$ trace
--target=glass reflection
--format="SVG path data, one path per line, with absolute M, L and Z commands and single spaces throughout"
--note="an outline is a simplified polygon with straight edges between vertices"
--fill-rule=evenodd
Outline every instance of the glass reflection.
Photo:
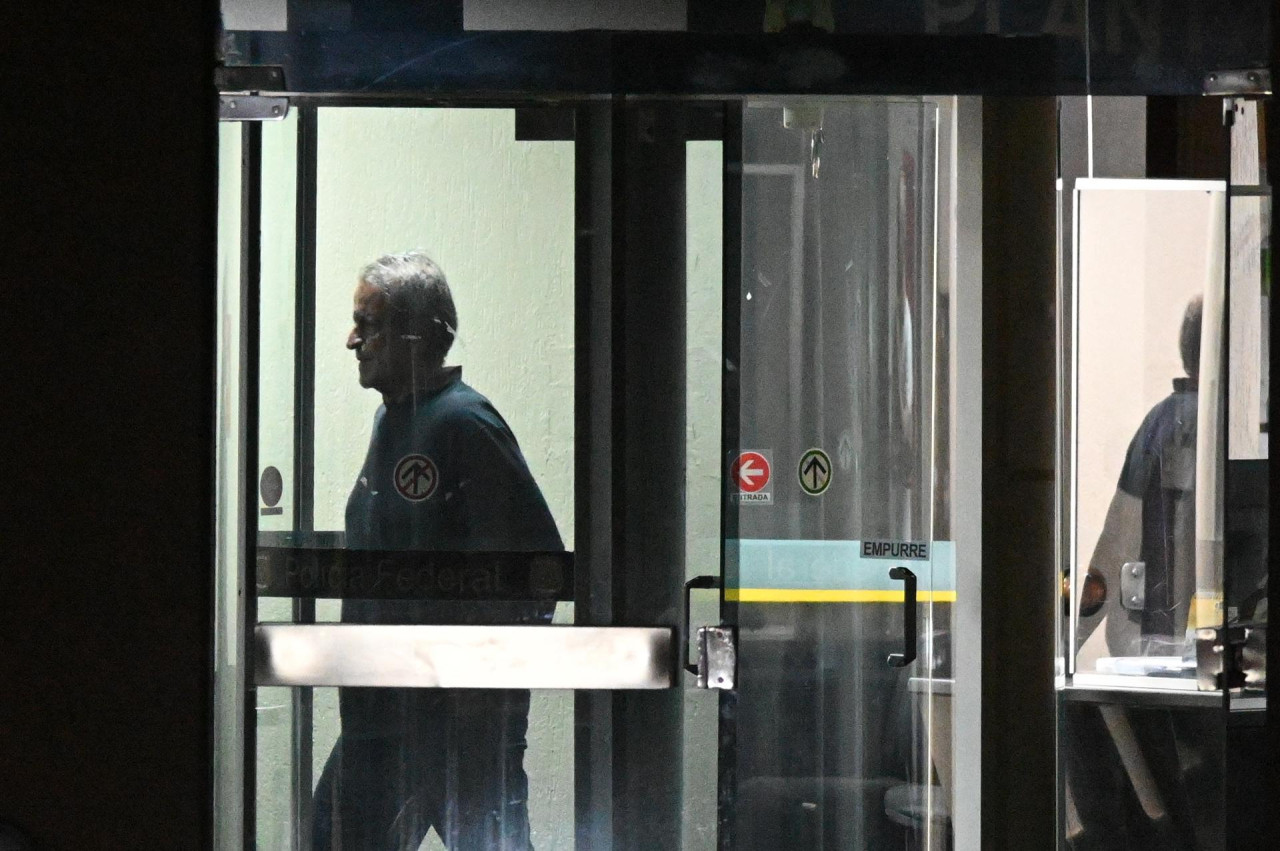
M 1190 675 L 1193 656 L 1187 641 L 1188 614 L 1195 583 L 1195 498 L 1198 397 L 1203 299 L 1197 295 L 1187 304 L 1178 334 L 1178 348 L 1185 375 L 1172 379 L 1172 392 L 1150 410 L 1128 444 L 1116 489 L 1083 582 L 1079 601 L 1080 621 L 1078 640 L 1082 646 L 1102 623 L 1109 658 L 1098 661 L 1100 672 Z M 1145 657 L 1143 662 L 1130 661 L 1129 657 Z
M 1119 676 L 1129 683 L 1192 687 L 1196 671 L 1195 631 L 1222 623 L 1222 497 L 1221 404 L 1224 231 L 1225 204 L 1222 184 L 1208 181 L 1134 181 L 1086 180 L 1077 192 L 1077 290 L 1074 437 L 1074 522 L 1076 568 L 1073 612 L 1075 674 Z
M 1068 847 L 1075 849 L 1210 849 L 1223 847 L 1223 746 L 1222 694 L 1197 681 L 1197 631 L 1222 624 L 1223 366 L 1223 271 L 1225 259 L 1225 186 L 1213 181 L 1078 180 L 1077 184 L 1074 420 L 1073 425 L 1075 571 L 1071 609 L 1075 657 L 1074 678 L 1063 694 L 1060 745 L 1066 781 L 1063 820 Z
M 861 99 L 845 102 L 748 103 L 743 126 L 741 353 L 736 368 L 740 392 L 740 446 L 763 457 L 772 468 L 769 501 L 732 499 L 730 523 L 737 535 L 726 543 L 726 597 L 738 603 L 737 785 L 732 827 L 737 848 L 950 848 L 949 705 L 933 677 L 949 675 L 949 624 L 954 591 L 945 559 L 950 542 L 935 539 L 934 422 L 935 248 L 937 107 L 925 101 Z M 904 596 L 889 576 L 893 561 L 859 560 L 861 541 L 929 542 L 934 560 L 906 562 L 919 577 L 917 659 L 904 669 L 887 665 L 887 655 L 904 649 Z M 833 465 L 829 485 L 818 497 L 804 488 L 802 460 L 814 446 L 826 451 Z

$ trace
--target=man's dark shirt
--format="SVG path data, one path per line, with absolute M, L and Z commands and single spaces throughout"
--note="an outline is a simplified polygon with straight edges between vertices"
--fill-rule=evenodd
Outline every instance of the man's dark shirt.
M 1146 565 L 1146 605 L 1141 618 L 1143 636 L 1159 635 L 1182 639 L 1194 584 L 1196 442 L 1198 393 L 1191 379 L 1174 380 L 1174 392 L 1151 409 L 1132 439 L 1117 487 L 1142 501 L 1142 525 L 1140 558 Z
M 449 369 L 442 384 L 411 399 L 378 408 L 368 453 L 346 506 L 346 545 L 353 549 L 438 551 L 559 551 L 564 548 L 550 511 L 529 470 L 512 431 L 491 403 L 461 380 L 461 369 Z M 506 623 L 545 619 L 550 612 L 546 604 L 347 600 L 342 607 L 344 623 Z
M 343 688 L 339 697 L 342 731 L 318 783 L 313 827 L 315 848 L 417 848 L 430 826 L 451 849 L 487 848 L 530 849 L 527 809 L 528 781 L 522 766 L 530 701 L 528 690 Z M 436 551 L 558 551 L 564 548 L 550 512 L 508 426 L 489 401 L 461 381 L 460 369 L 447 370 L 435 385 L 402 402 L 382 406 L 376 413 L 369 450 L 346 507 L 347 546 L 353 549 Z M 392 624 L 533 623 L 549 621 L 553 609 L 550 602 L 352 600 L 343 601 L 343 622 Z
M 401 402 L 380 407 L 376 414 L 368 453 L 346 506 L 347 547 L 354 549 L 438 551 L 561 551 L 563 546 L 550 511 L 527 466 L 510 427 L 486 398 L 461 381 L 461 369 L 454 368 L 434 387 Z M 550 622 L 554 604 L 542 602 L 377 600 L 347 599 L 342 606 L 342 622 L 369 624 L 505 624 Z M 413 716 L 433 712 L 434 690 L 346 688 L 340 694 L 343 735 L 405 736 Z M 397 469 L 403 477 L 397 488 Z

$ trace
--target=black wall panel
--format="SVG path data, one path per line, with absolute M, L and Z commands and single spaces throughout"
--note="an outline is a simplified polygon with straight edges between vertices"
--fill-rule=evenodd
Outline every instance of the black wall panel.
M 176 4 L 154 1 L 123 4 L 30 4 L 6 9 L 1 65 L 0 244 L 0 296 L 6 332 L 2 415 L 4 456 L 0 583 L 0 821 L 18 826 L 42 848 L 197 848 L 209 845 L 212 531 L 216 133 L 212 76 L 217 6 L 209 1 Z

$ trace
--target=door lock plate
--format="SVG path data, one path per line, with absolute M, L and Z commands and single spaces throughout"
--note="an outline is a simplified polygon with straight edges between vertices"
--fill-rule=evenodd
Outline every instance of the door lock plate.
M 735 687 L 736 667 L 736 642 L 733 628 L 728 626 L 707 626 L 698 628 L 698 640 L 697 687 L 707 689 L 731 690 Z

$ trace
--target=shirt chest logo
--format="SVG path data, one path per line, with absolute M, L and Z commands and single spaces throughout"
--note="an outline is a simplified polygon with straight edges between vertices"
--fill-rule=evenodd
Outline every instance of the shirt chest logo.
M 394 468 L 393 481 L 396 491 L 406 500 L 412 502 L 421 502 L 430 498 L 436 491 L 439 481 L 439 472 L 437 466 L 429 457 L 419 454 L 409 454 L 400 459 Z

